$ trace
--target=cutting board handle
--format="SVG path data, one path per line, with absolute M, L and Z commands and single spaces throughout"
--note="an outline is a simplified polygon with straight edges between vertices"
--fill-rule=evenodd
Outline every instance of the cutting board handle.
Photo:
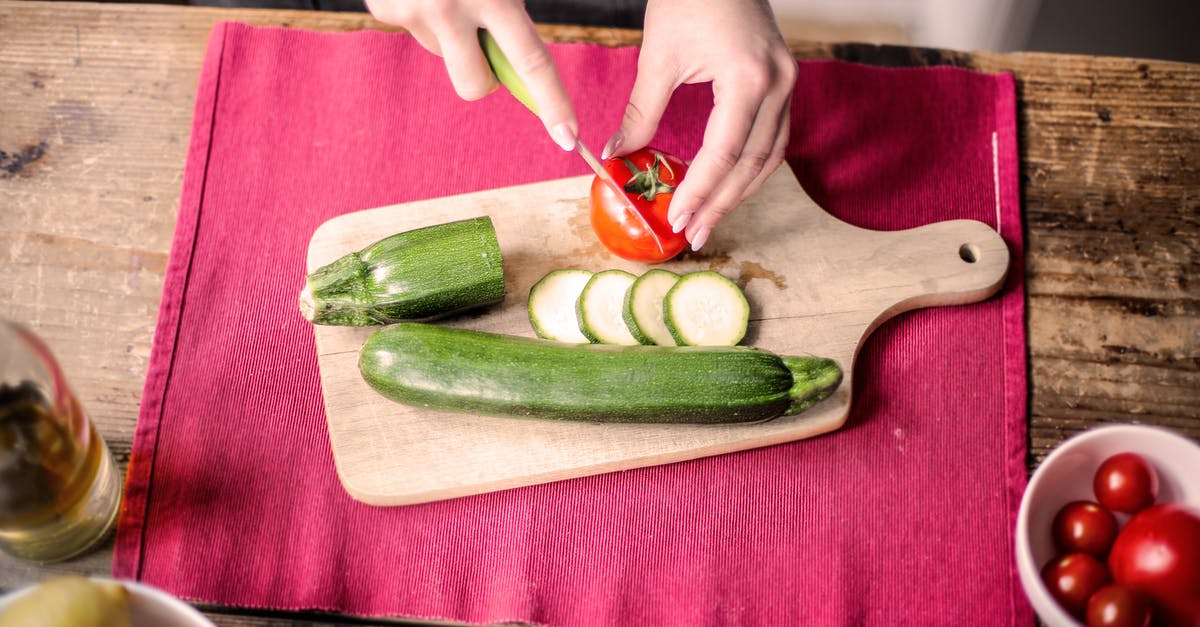
M 867 335 L 883 322 L 899 313 L 925 307 L 966 304 L 985 300 L 1000 290 L 1007 276 L 1010 263 L 1010 254 L 1007 244 L 994 228 L 980 221 L 963 219 L 938 222 L 907 230 L 890 232 L 882 241 L 886 249 L 881 251 L 881 258 L 889 261 L 876 267 L 877 276 L 871 278 L 874 283 L 894 286 L 889 295 L 894 302 L 885 309 L 868 331 Z

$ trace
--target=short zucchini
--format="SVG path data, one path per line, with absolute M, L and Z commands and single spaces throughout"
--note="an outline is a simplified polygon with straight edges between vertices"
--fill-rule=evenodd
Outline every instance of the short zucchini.
M 500 302 L 506 294 L 500 249 L 490 217 L 477 217 L 398 233 L 342 257 L 310 274 L 299 298 L 300 309 L 305 318 L 316 324 L 358 326 L 389 324 L 397 321 L 430 319 L 466 309 Z
M 833 359 L 782 356 L 750 347 L 695 347 L 580 345 L 409 322 L 383 328 L 369 336 L 360 353 L 359 370 L 369 386 L 394 402 L 441 411 L 465 412 L 486 415 L 616 423 L 729 423 L 752 422 L 798 413 L 829 396 L 841 382 L 842 372 Z

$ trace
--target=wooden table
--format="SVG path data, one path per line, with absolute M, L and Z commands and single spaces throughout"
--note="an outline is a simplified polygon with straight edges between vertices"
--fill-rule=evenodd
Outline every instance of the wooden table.
M 0 0 L 0 315 L 33 325 L 60 356 L 67 376 L 123 467 L 128 461 L 177 209 L 197 79 L 209 28 L 218 20 L 232 19 L 260 25 L 339 30 L 385 27 L 361 14 Z M 972 54 L 922 49 L 794 42 L 793 49 L 799 58 L 837 58 L 890 66 L 946 64 L 1015 73 L 1018 85 L 1021 186 L 1025 211 L 1030 400 L 1029 463 L 1031 469 L 1062 439 L 1106 421 L 1164 424 L 1200 441 L 1200 66 L 1148 60 L 1038 54 Z M 106 548 L 69 563 L 38 568 L 0 555 L 0 590 L 65 573 L 110 574 L 111 542 Z M 355 619 L 204 608 L 219 625 L 278 625 Z M 637 43 L 640 32 L 546 26 L 543 37 L 615 45 Z

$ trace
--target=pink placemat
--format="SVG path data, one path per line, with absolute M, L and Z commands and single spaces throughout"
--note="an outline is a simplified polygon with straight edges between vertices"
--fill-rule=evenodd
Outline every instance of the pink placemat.
M 420 505 L 380 509 L 355 502 L 341 489 L 333 465 L 319 386 L 312 329 L 296 312 L 307 243 L 316 226 L 335 215 L 378 206 L 585 173 L 585 164 L 551 144 L 539 123 L 503 92 L 471 104 L 456 98 L 441 63 L 404 34 L 306 32 L 226 23 L 214 28 L 201 74 L 181 203 L 138 425 L 115 553 L 114 574 L 155 585 L 189 600 L 234 606 L 492 622 L 517 620 L 554 625 L 839 624 L 1026 624 L 1033 618 L 1014 571 L 1011 537 L 1025 478 L 1025 345 L 1013 77 L 948 68 L 891 70 L 838 62 L 801 62 L 788 160 L 815 201 L 847 221 L 873 229 L 899 229 L 954 217 L 995 224 L 1012 248 L 1014 266 L 1003 293 L 981 304 L 911 312 L 880 327 L 860 353 L 853 412 L 845 428 L 819 438 L 727 455 Z M 551 49 L 577 107 L 585 141 L 598 147 L 617 126 L 635 73 L 636 49 L 555 44 Z M 678 91 L 654 144 L 686 158 L 695 155 L 712 100 L 704 85 Z

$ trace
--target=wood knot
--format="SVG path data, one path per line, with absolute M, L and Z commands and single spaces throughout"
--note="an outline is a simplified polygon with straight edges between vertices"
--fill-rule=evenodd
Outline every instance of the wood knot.
M 29 145 L 17 152 L 9 153 L 0 149 L 0 178 L 8 178 L 23 172 L 28 165 L 41 159 L 44 155 L 48 147 L 47 143 L 43 141 L 35 145 Z

